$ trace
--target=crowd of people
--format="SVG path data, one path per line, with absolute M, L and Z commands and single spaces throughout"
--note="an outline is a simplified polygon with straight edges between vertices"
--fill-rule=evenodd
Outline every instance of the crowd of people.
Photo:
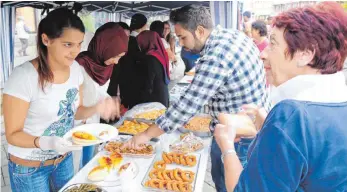
M 313 6 L 291 9 L 272 18 L 272 32 L 268 35 L 268 26 L 263 22 L 250 20 L 250 13 L 245 13 L 244 32 L 231 29 L 215 28 L 209 10 L 196 4 L 185 6 L 170 13 L 170 22 L 154 21 L 148 29 L 146 15 L 134 14 L 130 24 L 109 22 L 103 25 L 97 30 L 86 51 L 80 52 L 85 30 L 81 19 L 66 8 L 60 8 L 49 12 L 39 25 L 37 39 L 38 57 L 16 68 L 5 85 L 3 100 L 5 126 L 9 157 L 9 173 L 12 191 L 59 191 L 73 176 L 74 172 L 71 151 L 82 149 L 61 138 L 65 133 L 78 124 L 114 121 L 122 115 L 122 111 L 141 103 L 159 102 L 168 108 L 164 115 L 158 118 L 153 125 L 144 132 L 134 136 L 126 145 L 135 148 L 163 134 L 169 134 L 185 124 L 207 103 L 212 117 L 210 128 L 214 135 L 211 148 L 212 178 L 218 192 L 233 191 L 347 191 L 347 121 L 343 114 L 347 113 L 347 88 L 342 70 L 347 54 L 347 14 L 339 4 L 332 2 L 325 2 Z M 197 55 L 195 76 L 191 84 L 178 101 L 169 106 L 170 67 L 175 64 L 175 39 L 172 34 L 170 24 L 174 26 L 182 50 Z M 254 123 L 258 133 L 252 137 L 238 137 L 234 124 L 222 124 L 219 117 L 223 114 L 247 114 L 254 117 Z M 84 147 L 81 160 L 81 168 L 93 157 L 94 147 Z M 276 87 L 273 95 L 269 98 L 266 83 Z

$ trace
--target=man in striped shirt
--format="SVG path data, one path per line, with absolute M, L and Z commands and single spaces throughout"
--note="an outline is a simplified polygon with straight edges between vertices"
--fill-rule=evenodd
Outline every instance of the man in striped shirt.
M 259 58 L 259 52 L 252 40 L 243 33 L 235 30 L 221 29 L 213 28 L 211 16 L 209 12 L 205 7 L 196 5 L 188 5 L 172 12 L 169 19 L 175 24 L 175 31 L 180 40 L 180 44 L 185 48 L 195 53 L 200 53 L 201 56 L 196 66 L 196 74 L 191 84 L 179 100 L 170 107 L 165 114 L 157 119 L 155 125 L 151 126 L 148 130 L 141 134 L 136 135 L 128 144 L 134 147 L 164 133 L 170 133 L 187 123 L 191 117 L 197 114 L 204 105 L 208 104 L 210 113 L 213 118 L 210 128 L 213 133 L 214 127 L 218 122 L 217 117 L 219 113 L 238 113 L 241 109 L 241 105 L 253 103 L 269 109 L 268 97 L 265 88 L 265 75 L 262 62 Z M 216 186 L 217 191 L 226 191 L 224 179 L 223 165 L 220 158 L 222 153 L 219 148 L 215 140 L 213 138 L 211 153 L 212 169 L 211 173 Z M 242 137 L 240 142 L 235 144 L 238 155 L 241 161 L 245 162 L 247 154 L 248 146 L 252 139 L 243 139 Z

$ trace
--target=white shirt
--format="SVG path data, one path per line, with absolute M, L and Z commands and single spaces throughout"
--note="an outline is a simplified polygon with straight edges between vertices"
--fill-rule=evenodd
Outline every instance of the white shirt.
M 165 49 L 170 49 L 170 46 L 168 42 L 163 38 L 161 38 L 163 44 Z
M 74 61 L 70 68 L 70 77 L 65 83 L 59 84 L 48 84 L 43 92 L 38 82 L 38 73 L 34 66 L 29 61 L 15 68 L 5 85 L 4 94 L 10 95 L 30 103 L 30 104 L 24 124 L 23 131 L 34 136 L 56 136 L 63 137 L 74 125 L 74 117 L 79 104 L 79 87 L 83 82 L 83 77 L 79 65 Z M 8 152 L 13 155 L 20 158 L 30 160 L 42 161 L 56 157 L 59 154 L 54 151 L 42 151 L 41 149 L 33 148 L 22 148 L 8 144 Z
M 24 21 L 17 21 L 16 24 L 16 29 L 18 38 L 23 39 L 29 39 L 29 35 L 25 30 L 25 26 L 24 28 L 25 24 Z
M 101 86 L 93 80 L 85 70 L 83 66 L 80 66 L 83 76 L 84 79 L 83 84 L 83 105 L 87 107 L 93 106 L 95 105 L 101 100 L 107 97 L 111 97 L 107 94 L 107 90 L 109 85 L 109 81 L 102 86 Z M 99 123 L 100 121 L 100 114 L 96 114 L 86 120 L 86 124 L 93 123 Z M 82 124 L 82 120 L 77 120 L 76 119 L 75 124 L 77 126 Z
M 287 99 L 291 99 L 295 100 L 316 102 L 327 103 L 339 103 L 347 101 L 347 87 L 345 83 L 345 78 L 343 72 L 338 72 L 334 74 L 316 75 L 303 75 L 297 76 L 287 81 L 279 86 L 274 88 L 272 92 L 272 101 L 276 104 L 281 101 Z

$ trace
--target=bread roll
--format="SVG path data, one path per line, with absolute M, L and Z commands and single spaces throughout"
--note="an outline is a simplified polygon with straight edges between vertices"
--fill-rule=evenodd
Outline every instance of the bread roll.
M 250 117 L 246 115 L 236 114 L 230 114 L 220 113 L 218 117 L 219 122 L 224 125 L 230 125 L 234 128 L 236 129 L 236 135 L 239 137 L 251 137 L 256 135 L 257 133 L 256 127 Z
M 88 177 L 88 179 L 92 181 L 102 181 L 107 177 L 109 173 L 107 169 L 107 168 L 108 167 L 98 166 L 94 168 L 89 172 Z

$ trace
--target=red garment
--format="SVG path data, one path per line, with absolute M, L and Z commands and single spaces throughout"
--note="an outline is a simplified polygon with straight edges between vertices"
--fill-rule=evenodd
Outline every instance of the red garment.
M 170 78 L 169 65 L 169 59 L 167 53 L 163 44 L 160 36 L 156 32 L 152 31 L 142 31 L 137 37 L 137 39 L 138 45 L 141 50 L 141 52 L 145 53 L 147 55 L 151 55 L 157 58 L 163 66 L 164 70 L 166 74 L 166 80 L 164 80 L 168 83 Z
M 255 41 L 256 44 L 260 52 L 261 52 L 267 47 L 269 43 L 267 39 L 264 40 L 260 43 L 259 44 Z
M 128 37 L 124 31 L 124 29 L 115 23 L 113 24 L 107 23 L 102 26 L 100 26 L 104 29 L 97 31 L 89 44 L 87 51 L 82 52 L 77 56 L 76 60 L 86 71 L 93 80 L 101 86 L 105 84 L 111 77 L 114 65 L 105 65 L 104 62 L 111 58 L 119 55 L 120 53 L 127 52 L 128 46 Z M 108 25 L 105 28 L 104 25 Z

